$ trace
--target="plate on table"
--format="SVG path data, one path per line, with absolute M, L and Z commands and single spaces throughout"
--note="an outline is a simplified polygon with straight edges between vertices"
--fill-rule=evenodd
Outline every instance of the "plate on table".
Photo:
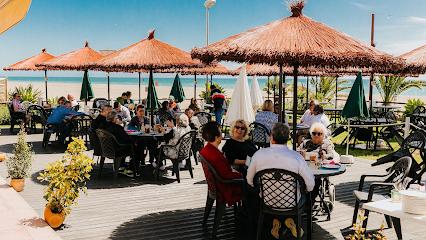
M 129 132 L 128 135 L 138 135 L 141 133 L 139 132 Z
M 340 167 L 340 165 L 330 164 L 322 164 L 322 166 L 323 168 L 336 169 Z

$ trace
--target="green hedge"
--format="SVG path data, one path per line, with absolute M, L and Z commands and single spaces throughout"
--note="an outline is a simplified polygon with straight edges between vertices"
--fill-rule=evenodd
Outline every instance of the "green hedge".
M 0 107 L 0 125 L 10 125 L 10 114 L 7 106 L 3 104 L 1 104 Z

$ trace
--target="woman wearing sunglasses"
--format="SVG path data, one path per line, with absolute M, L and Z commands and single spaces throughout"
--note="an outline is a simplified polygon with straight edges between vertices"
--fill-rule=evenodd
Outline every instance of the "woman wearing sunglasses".
M 323 155 L 325 160 L 332 160 L 334 157 L 334 145 L 329 139 L 325 138 L 325 136 L 328 132 L 327 128 L 322 123 L 318 122 L 315 123 L 310 126 L 310 132 L 312 139 L 308 139 L 303 141 L 300 146 L 299 150 L 316 153 L 320 156 Z
M 239 172 L 243 174 L 244 178 L 245 178 L 247 171 L 244 166 L 247 156 L 252 157 L 257 150 L 256 146 L 250 141 L 245 139 L 249 132 L 247 123 L 241 119 L 236 121 L 233 125 L 231 129 L 230 134 L 232 138 L 226 141 L 225 145 L 223 146 L 222 150 L 225 156 L 229 161 L 231 165 L 236 165 Z

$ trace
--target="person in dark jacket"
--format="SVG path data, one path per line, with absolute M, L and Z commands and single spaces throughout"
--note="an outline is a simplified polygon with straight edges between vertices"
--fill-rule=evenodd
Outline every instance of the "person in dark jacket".
M 221 123 L 223 115 L 227 109 L 227 103 L 225 95 L 218 89 L 217 89 L 215 85 L 211 85 L 211 94 L 214 105 L 214 113 L 216 118 L 216 122 Z
M 107 104 L 102 107 L 102 111 L 101 114 L 98 115 L 93 122 L 93 129 L 98 129 L 102 124 L 106 124 L 106 115 L 109 111 L 113 110 L 111 105 Z

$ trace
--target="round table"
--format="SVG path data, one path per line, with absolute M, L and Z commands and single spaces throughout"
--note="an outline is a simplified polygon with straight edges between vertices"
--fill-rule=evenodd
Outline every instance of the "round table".
M 308 165 L 309 171 L 317 178 L 324 177 L 328 177 L 343 174 L 346 170 L 346 165 L 344 165 L 342 164 L 339 169 L 318 169 L 321 167 L 315 166 L 314 162 L 312 162 L 306 161 Z

